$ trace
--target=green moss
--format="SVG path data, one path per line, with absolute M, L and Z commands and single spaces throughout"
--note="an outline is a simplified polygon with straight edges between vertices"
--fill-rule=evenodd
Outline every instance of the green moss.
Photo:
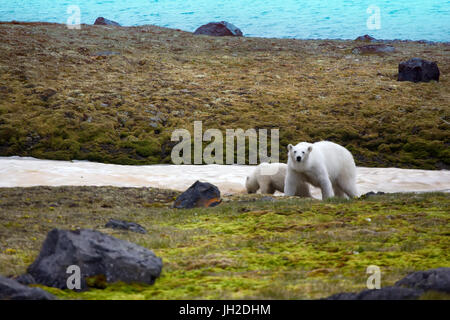
M 163 272 L 153 285 L 116 283 L 99 286 L 95 280 L 92 289 L 79 293 L 68 290 L 46 289 L 64 299 L 234 299 L 261 298 L 304 299 L 319 298 L 343 291 L 357 291 L 365 288 L 367 265 L 379 265 L 382 273 L 382 286 L 391 285 L 410 272 L 450 265 L 448 230 L 450 225 L 448 214 L 450 199 L 448 194 L 395 194 L 351 200 L 333 199 L 323 202 L 309 199 L 279 198 L 275 202 L 261 201 L 261 195 L 245 195 L 226 198 L 218 207 L 177 210 L 169 208 L 175 195 L 155 189 L 66 187 L 62 188 L 27 188 L 27 199 L 23 200 L 22 189 L 0 189 L 0 208 L 6 212 L 0 225 L 0 274 L 20 274 L 39 252 L 41 243 L 50 229 L 56 226 L 63 228 L 96 228 L 105 224 L 108 218 L 117 218 L 136 222 L 147 228 L 148 234 L 144 235 L 102 228 L 99 230 L 152 249 L 163 261 Z M 48 211 L 43 204 L 60 203 Z M 8 248 L 14 250 L 4 254 Z

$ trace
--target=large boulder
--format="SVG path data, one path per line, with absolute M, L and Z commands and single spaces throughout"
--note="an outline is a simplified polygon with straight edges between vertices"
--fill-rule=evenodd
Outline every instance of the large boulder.
M 209 183 L 199 182 L 201 181 L 197 181 L 192 185 L 183 193 L 177 197 L 173 205 L 174 208 L 184 209 L 198 207 L 210 207 L 218 205 L 221 202 L 219 189 L 215 186 Z
M 424 82 L 429 82 L 430 80 L 434 80 L 439 81 L 440 72 L 436 62 L 429 61 L 418 58 L 413 58 L 409 60 L 400 63 L 398 69 L 398 81 Z
M 431 269 L 426 271 L 420 271 L 412 273 L 395 283 L 395 286 L 412 288 L 427 291 L 436 291 L 450 293 L 450 268 L 439 268 L 435 269 Z
M 101 17 L 99 17 L 95 20 L 94 25 L 99 25 L 116 26 L 120 26 L 120 24 L 114 21 L 106 19 L 107 18 Z
M 107 283 L 119 281 L 130 283 L 136 282 L 140 283 L 153 284 L 156 278 L 160 275 L 162 267 L 162 260 L 151 251 L 145 248 L 129 242 L 115 238 L 97 231 L 86 229 L 73 231 L 54 229 L 49 232 L 38 257 L 28 268 L 27 272 L 34 278 L 37 283 L 52 287 L 67 289 L 67 280 L 72 275 L 67 273 L 68 267 L 74 265 L 79 266 L 81 275 L 81 290 L 88 288 L 87 282 L 98 277 L 105 278 Z
M 367 45 L 356 47 L 352 50 L 353 55 L 354 54 L 382 54 L 391 53 L 395 51 L 395 47 L 383 44 L 370 44 L 372 45 Z
M 430 291 L 450 293 L 450 268 L 438 268 L 425 271 L 420 271 L 412 273 L 400 280 L 396 282 L 394 286 L 382 288 L 377 290 L 364 290 L 358 293 L 339 293 L 326 298 L 326 300 L 414 300 L 420 298 L 420 296 L 426 292 Z
M 49 293 L 39 288 L 31 288 L 21 284 L 15 280 L 1 276 L 0 277 L 0 300 L 55 300 L 55 297 Z
M 194 34 L 197 35 L 221 36 L 243 36 L 243 34 L 241 30 L 232 24 L 225 21 L 220 21 L 222 22 L 212 22 L 201 26 L 195 30 Z

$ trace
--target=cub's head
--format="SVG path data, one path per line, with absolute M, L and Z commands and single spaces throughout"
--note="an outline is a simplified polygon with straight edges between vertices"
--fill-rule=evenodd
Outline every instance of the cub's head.
M 245 186 L 246 184 L 247 193 L 252 194 L 252 193 L 256 193 L 259 188 L 259 185 L 257 181 L 254 176 L 255 175 L 250 175 L 252 176 L 247 176 Z
M 288 159 L 290 159 L 292 164 L 296 165 L 300 165 L 306 162 L 309 156 L 309 155 L 313 149 L 312 143 L 302 142 L 294 146 L 290 144 L 288 146 Z

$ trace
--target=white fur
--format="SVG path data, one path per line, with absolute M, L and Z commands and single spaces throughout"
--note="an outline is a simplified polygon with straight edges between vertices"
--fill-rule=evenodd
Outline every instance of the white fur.
M 285 178 L 286 177 L 287 165 L 283 163 L 260 163 L 254 170 L 246 179 L 246 188 L 248 193 L 256 193 L 259 189 L 262 194 L 273 194 L 275 191 L 284 192 Z M 295 195 L 305 197 L 311 197 L 309 187 L 307 184 L 300 181 L 298 191 L 296 189 Z
M 285 180 L 285 195 L 295 195 L 299 183 L 305 181 L 321 189 L 322 193 L 322 199 L 326 199 L 335 196 L 352 198 L 358 196 L 356 185 L 356 166 L 352 154 L 345 148 L 332 142 L 327 141 L 323 141 L 312 144 L 306 142 L 302 142 L 294 146 L 288 145 L 288 167 Z M 301 161 L 297 161 L 297 157 L 301 157 Z

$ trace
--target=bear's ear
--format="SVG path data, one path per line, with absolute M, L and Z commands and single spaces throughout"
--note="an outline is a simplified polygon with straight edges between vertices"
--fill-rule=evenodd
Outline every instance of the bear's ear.
M 293 145 L 291 144 L 288 145 L 288 150 L 291 151 L 293 147 Z
M 308 147 L 308 152 L 311 152 L 313 147 L 311 146 Z

